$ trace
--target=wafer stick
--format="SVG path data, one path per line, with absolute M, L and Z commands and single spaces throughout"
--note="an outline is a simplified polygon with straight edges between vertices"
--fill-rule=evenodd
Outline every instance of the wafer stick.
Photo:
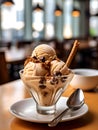
M 65 64 L 68 68 L 69 67 L 72 60 L 74 56 L 75 55 L 79 45 L 79 43 L 76 39 L 73 44 L 73 46 L 71 51 Z

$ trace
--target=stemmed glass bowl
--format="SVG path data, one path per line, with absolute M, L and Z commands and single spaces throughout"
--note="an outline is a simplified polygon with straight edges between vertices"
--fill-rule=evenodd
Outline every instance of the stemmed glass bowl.
M 39 114 L 45 114 L 49 115 L 50 114 L 54 114 L 56 111 L 56 104 L 57 102 L 60 98 L 63 93 L 64 92 L 71 81 L 73 77 L 74 74 L 73 73 L 70 69 L 70 72 L 68 74 L 64 75 L 58 75 L 60 74 L 53 76 L 28 76 L 24 75 L 24 70 L 20 70 L 20 72 L 19 73 L 22 80 L 25 85 L 25 86 L 35 101 L 36 103 L 36 109 Z

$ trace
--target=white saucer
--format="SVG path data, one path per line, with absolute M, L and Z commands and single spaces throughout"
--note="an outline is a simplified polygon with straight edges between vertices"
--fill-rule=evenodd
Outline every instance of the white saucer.
M 10 110 L 11 114 L 20 119 L 31 122 L 42 123 L 49 123 L 54 117 L 55 116 L 65 109 L 67 107 L 66 105 L 67 97 L 61 97 L 58 102 L 57 105 L 57 114 L 55 115 L 48 115 L 48 117 L 47 119 L 47 115 L 42 115 L 37 113 L 36 108 L 36 104 L 34 100 L 32 99 L 34 98 L 28 98 L 17 102 L 13 104 L 10 108 Z M 85 104 L 81 107 L 82 108 L 74 112 L 72 112 L 71 116 L 69 115 L 64 116 L 61 122 L 63 122 L 73 120 L 79 118 L 88 112 L 88 106 Z

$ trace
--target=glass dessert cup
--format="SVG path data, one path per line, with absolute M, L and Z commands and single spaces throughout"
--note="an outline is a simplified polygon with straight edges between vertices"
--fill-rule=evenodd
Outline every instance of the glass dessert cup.
M 22 80 L 30 94 L 32 96 L 36 103 L 36 109 L 39 114 L 44 114 L 46 115 L 55 114 L 56 110 L 56 104 L 57 102 L 60 98 L 63 92 L 64 92 L 71 81 L 73 77 L 74 74 L 70 71 L 70 73 L 66 75 L 49 76 L 29 76 L 29 77 L 23 74 L 23 71 L 25 70 L 20 70 L 20 76 Z

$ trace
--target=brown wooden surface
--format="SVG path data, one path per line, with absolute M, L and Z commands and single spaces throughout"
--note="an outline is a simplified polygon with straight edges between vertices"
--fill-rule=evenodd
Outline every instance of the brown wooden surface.
M 29 97 L 29 95 L 24 88 L 24 86 L 21 80 L 17 80 L 10 83 L 5 84 L 0 86 L 0 130 L 43 130 L 47 129 L 48 130 L 50 129 L 55 130 L 53 129 L 60 130 L 93 130 L 97 130 L 98 128 L 98 92 L 84 92 L 85 97 L 85 101 L 89 108 L 89 110 L 87 114 L 86 114 L 82 117 L 78 119 L 71 121 L 60 123 L 55 127 L 51 128 L 46 124 L 43 124 L 33 123 L 21 120 L 15 117 L 9 113 L 9 109 L 11 105 L 17 101 L 21 100 L 25 98 Z M 69 96 L 74 90 L 70 85 L 62 96 Z
M 9 81 L 9 75 L 6 62 L 5 57 L 5 52 L 4 51 L 0 51 L 0 84 L 3 84 Z

